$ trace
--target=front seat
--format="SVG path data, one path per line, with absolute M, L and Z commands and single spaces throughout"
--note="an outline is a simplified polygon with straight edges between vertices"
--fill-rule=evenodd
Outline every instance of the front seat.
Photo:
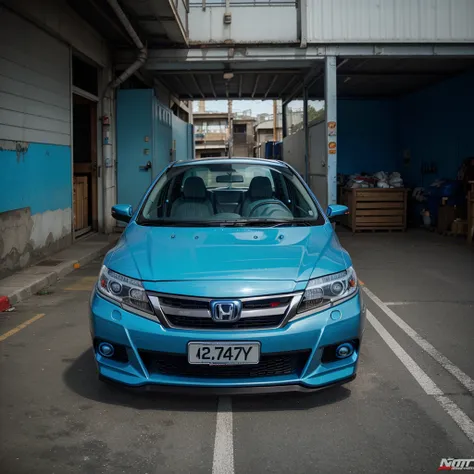
M 204 182 L 201 177 L 193 176 L 187 178 L 184 183 L 182 196 L 173 203 L 170 216 L 173 218 L 194 220 L 202 218 L 208 218 L 214 214 L 212 204 L 207 195 L 207 190 Z
M 279 203 L 281 202 L 273 198 L 273 192 L 271 182 L 269 178 L 261 176 L 257 176 L 252 179 L 250 183 L 246 198 L 242 204 L 241 215 L 247 217 L 258 201 L 263 201 L 274 200 Z

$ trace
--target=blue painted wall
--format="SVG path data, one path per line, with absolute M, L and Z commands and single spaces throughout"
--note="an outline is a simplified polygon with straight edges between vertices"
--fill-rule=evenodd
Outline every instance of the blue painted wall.
M 348 174 L 365 172 L 370 173 L 376 172 L 381 170 L 392 171 L 397 167 L 397 125 L 396 102 L 392 100 L 338 100 L 338 172 Z
M 50 210 L 72 208 L 72 187 L 71 148 L 67 146 L 31 143 L 26 151 L 20 152 L 14 151 L 0 147 L 0 174 L 1 178 L 0 191 L 0 212 L 29 207 L 32 215 Z
M 474 70 L 470 72 L 442 82 L 418 92 L 411 94 L 400 99 L 397 105 L 397 120 L 399 124 L 398 151 L 397 158 L 399 168 L 407 183 L 412 186 L 418 186 L 422 184 L 421 166 L 423 162 L 436 164 L 438 171 L 436 175 L 428 175 L 423 178 L 423 185 L 428 185 L 437 177 L 455 179 L 460 165 L 465 158 L 474 157 Z M 411 160 L 408 165 L 403 165 L 403 150 L 410 150 Z

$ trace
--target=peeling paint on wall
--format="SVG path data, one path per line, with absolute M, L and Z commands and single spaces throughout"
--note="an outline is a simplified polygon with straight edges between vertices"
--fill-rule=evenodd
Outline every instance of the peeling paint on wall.
M 62 238 L 71 233 L 71 228 L 72 214 L 71 207 L 67 209 L 61 209 L 53 211 L 47 211 L 40 214 L 36 214 L 31 217 L 33 224 L 30 237 L 30 241 L 35 248 L 40 248 L 49 245 L 53 242 Z
M 0 213 L 0 278 L 7 276 L 13 272 L 32 264 L 41 258 L 58 251 L 70 245 L 72 241 L 71 226 L 71 212 L 70 208 L 31 215 L 30 207 Z
M 0 140 L 0 152 L 5 151 L 15 151 L 16 153 L 17 161 L 19 162 L 21 158 L 24 158 L 24 154 L 28 152 L 29 144 L 28 142 L 19 141 L 5 140 Z

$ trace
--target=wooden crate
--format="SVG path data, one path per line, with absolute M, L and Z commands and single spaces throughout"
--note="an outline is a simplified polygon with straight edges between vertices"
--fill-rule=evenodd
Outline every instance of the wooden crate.
M 88 227 L 88 180 L 87 176 L 75 176 L 73 180 L 73 189 L 74 201 L 73 205 L 74 213 L 74 230 L 79 230 Z
M 353 232 L 365 230 L 375 231 L 376 230 L 406 230 L 407 198 L 407 194 L 408 190 L 400 188 L 381 189 L 379 188 L 363 188 L 351 189 L 345 188 L 343 201 L 349 208 L 348 225 Z

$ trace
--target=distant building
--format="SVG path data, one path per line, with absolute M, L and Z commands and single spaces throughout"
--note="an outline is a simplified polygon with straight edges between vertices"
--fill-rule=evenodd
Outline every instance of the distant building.
M 201 107 L 193 116 L 195 135 L 195 144 L 196 158 L 217 157 L 221 157 L 228 156 L 229 150 L 229 117 L 227 113 L 218 112 L 204 112 Z M 250 157 L 254 156 L 254 128 L 255 118 L 247 116 L 241 116 L 238 114 L 233 114 L 232 123 L 232 138 L 231 143 L 233 156 L 246 157 Z
M 228 113 L 200 112 L 195 112 L 194 116 L 195 144 L 196 158 L 216 157 L 227 156 L 228 152 L 228 137 L 229 133 L 228 126 Z
M 272 115 L 262 114 L 259 118 L 261 121 L 254 126 L 255 134 L 255 156 L 261 158 L 265 157 L 265 143 L 274 140 L 274 123 Z M 283 139 L 282 126 L 282 119 L 281 114 L 277 114 L 276 133 L 276 141 L 280 141 Z
M 254 128 L 255 118 L 251 117 L 235 117 L 233 120 L 233 135 L 232 146 L 233 148 L 232 155 L 238 157 L 254 157 L 254 152 L 255 139 L 254 136 Z

